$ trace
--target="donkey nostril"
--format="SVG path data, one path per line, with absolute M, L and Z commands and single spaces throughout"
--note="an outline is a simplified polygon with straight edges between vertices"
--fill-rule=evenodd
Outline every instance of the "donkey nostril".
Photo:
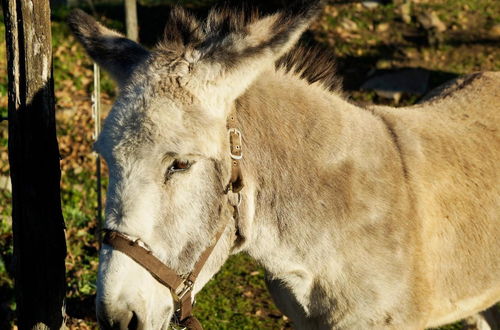
M 137 330 L 139 324 L 137 314 L 134 312 L 132 312 L 132 316 L 129 322 L 128 327 L 129 330 Z

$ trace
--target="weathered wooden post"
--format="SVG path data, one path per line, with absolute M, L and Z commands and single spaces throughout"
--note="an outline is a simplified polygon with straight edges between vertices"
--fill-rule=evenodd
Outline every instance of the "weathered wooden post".
M 127 36 L 128 38 L 137 42 L 138 40 L 138 29 L 137 8 L 137 4 L 136 0 L 124 0 L 125 2 L 125 14 L 126 26 Z
M 9 158 L 12 183 L 14 251 L 14 270 L 18 325 L 19 329 L 58 329 L 63 327 L 64 300 L 66 287 L 65 280 L 65 266 L 66 246 L 60 196 L 60 170 L 58 144 L 56 139 L 52 65 L 51 33 L 49 0 L 2 0 L 6 32 L 8 71 L 8 81 Z

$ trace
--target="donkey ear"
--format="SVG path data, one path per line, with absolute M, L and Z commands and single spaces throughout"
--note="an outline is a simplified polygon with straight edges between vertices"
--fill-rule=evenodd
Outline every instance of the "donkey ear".
M 68 23 L 71 30 L 75 36 L 84 47 L 93 60 L 101 66 L 104 70 L 108 71 L 121 87 L 127 81 L 136 66 L 145 60 L 149 56 L 149 52 L 141 46 L 135 42 L 126 38 L 118 33 L 103 26 L 90 16 L 81 10 L 77 9 L 71 12 L 68 18 Z
M 283 11 L 267 16 L 256 19 L 250 18 L 250 22 L 239 27 L 233 16 L 227 21 L 228 13 L 225 14 L 226 18 L 217 19 L 217 15 L 224 16 L 216 11 L 209 14 L 206 30 L 208 35 L 207 41 L 198 48 L 202 56 L 200 62 L 205 64 L 204 73 L 211 86 L 219 87 L 233 94 L 229 97 L 237 98 L 252 82 L 263 71 L 273 66 L 275 62 L 293 47 L 314 18 L 318 16 L 323 7 L 321 0 L 300 0 Z M 213 35 L 218 31 L 229 30 L 224 36 Z

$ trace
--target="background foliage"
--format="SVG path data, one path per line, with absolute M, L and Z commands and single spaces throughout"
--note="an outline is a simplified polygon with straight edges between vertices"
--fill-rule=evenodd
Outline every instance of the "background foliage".
M 343 78 L 347 96 L 359 103 L 382 103 L 400 105 L 415 103 L 422 94 L 441 83 L 458 75 L 480 70 L 500 70 L 500 1 L 488 0 L 398 0 L 368 7 L 359 2 L 343 1 L 330 1 L 321 18 L 315 22 L 304 38 L 304 42 L 321 44 L 337 58 L 339 75 Z M 67 301 L 68 326 L 81 329 L 96 328 L 94 304 L 98 246 L 97 242 L 95 157 L 91 149 L 93 138 L 93 120 L 91 115 L 92 63 L 70 34 L 64 22 L 68 8 L 53 8 L 53 37 L 55 88 L 56 92 L 58 133 L 61 154 L 63 211 L 67 226 L 68 256 L 66 261 L 68 290 Z M 289 320 L 276 309 L 265 289 L 263 270 L 246 255 L 239 255 L 231 258 L 214 280 L 210 282 L 199 296 L 195 312 L 207 329 L 290 328 Z M 7 123 L 2 122 L 0 129 L 0 329 L 15 327 L 15 303 L 13 298 L 11 213 L 7 148 Z M 169 1 L 165 0 L 144 0 L 139 2 L 140 39 L 150 47 L 160 38 L 170 6 L 175 3 L 188 7 L 201 15 L 216 1 L 204 0 Z M 94 1 L 94 8 L 83 6 L 108 26 L 124 31 L 122 1 Z M 0 116 L 6 116 L 7 92 L 4 28 L 2 23 L 0 32 Z M 116 87 L 105 74 L 102 80 L 104 117 L 116 94 Z M 380 75 L 388 74 L 398 82 L 399 89 L 380 85 Z M 286 1 L 261 1 L 263 10 L 270 10 L 285 5 Z M 420 91 L 407 84 L 417 78 Z M 458 324 L 447 328 L 457 328 Z

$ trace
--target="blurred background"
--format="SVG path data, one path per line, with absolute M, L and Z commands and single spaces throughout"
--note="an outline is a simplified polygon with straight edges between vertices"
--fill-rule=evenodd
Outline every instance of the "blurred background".
M 304 36 L 302 42 L 306 44 L 319 44 L 336 59 L 338 75 L 343 81 L 346 96 L 354 102 L 365 104 L 374 103 L 401 106 L 413 104 L 434 87 L 459 75 L 482 70 L 500 70 L 500 0 L 402 0 L 336 1 L 330 0 L 323 13 Z M 81 8 L 96 17 L 107 26 L 126 33 L 124 0 L 51 0 L 54 73 L 58 134 L 61 155 L 63 212 L 67 228 L 68 255 L 66 260 L 67 276 L 67 325 L 72 329 L 95 329 L 95 282 L 98 262 L 96 168 L 95 156 L 92 152 L 94 121 L 92 117 L 92 101 L 93 81 L 92 62 L 70 34 L 65 20 L 72 7 Z M 277 329 L 290 328 L 289 320 L 277 310 L 266 291 L 263 270 L 246 255 L 238 255 L 231 258 L 197 298 L 195 313 L 207 329 Z M 7 123 L 0 124 L 0 329 L 15 328 L 15 307 L 12 273 L 11 193 L 7 152 Z M 221 2 L 210 0 L 137 0 L 138 40 L 150 48 L 160 39 L 172 5 L 180 5 L 190 9 L 202 18 L 212 5 Z M 7 117 L 7 75 L 5 45 L 5 26 L 0 24 L 0 117 Z M 102 119 L 105 118 L 117 93 L 115 84 L 103 72 L 101 80 Z M 265 12 L 270 12 L 287 5 L 287 0 L 246 1 Z M 460 329 L 462 324 L 454 324 L 441 329 Z M 241 1 L 228 1 L 239 6 Z

